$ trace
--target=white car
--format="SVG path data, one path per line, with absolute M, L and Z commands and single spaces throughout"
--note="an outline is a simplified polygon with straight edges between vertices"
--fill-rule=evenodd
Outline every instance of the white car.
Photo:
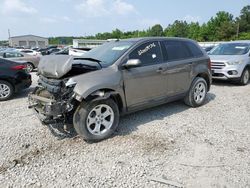
M 19 52 L 25 53 L 29 55 L 36 56 L 42 56 L 41 52 L 38 52 L 34 50 L 28 49 L 18 49 Z
M 247 85 L 250 79 L 250 41 L 235 41 L 233 42 L 229 42 L 221 44 L 214 48 L 209 52 L 210 60 L 211 58 L 211 63 L 212 75 L 213 79 L 229 80 L 233 80 L 236 81 L 242 85 Z
M 69 55 L 74 56 L 83 56 L 86 52 L 90 50 L 91 49 L 85 48 L 69 48 Z

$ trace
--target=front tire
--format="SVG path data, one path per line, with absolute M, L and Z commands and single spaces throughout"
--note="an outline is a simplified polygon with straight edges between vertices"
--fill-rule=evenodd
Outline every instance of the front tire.
M 240 80 L 240 84 L 243 85 L 247 85 L 249 81 L 250 75 L 250 73 L 248 69 L 246 68 L 243 72 Z
M 196 78 L 195 78 L 191 86 L 189 91 L 184 100 L 185 104 L 192 107 L 197 107 L 202 106 L 205 102 L 206 97 L 208 89 L 207 83 L 204 78 L 198 77 Z
M 0 80 L 0 101 L 5 101 L 11 99 L 14 94 L 14 89 L 13 87 L 9 82 Z
M 74 114 L 73 121 L 74 127 L 76 131 L 84 140 L 89 141 L 97 142 L 105 139 L 109 137 L 113 134 L 117 127 L 119 123 L 119 110 L 117 104 L 111 99 L 107 99 L 103 100 L 95 100 L 88 102 L 84 102 L 79 106 Z

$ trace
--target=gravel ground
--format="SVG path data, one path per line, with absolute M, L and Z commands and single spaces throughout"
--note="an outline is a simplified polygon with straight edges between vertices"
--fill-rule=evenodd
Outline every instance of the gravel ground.
M 31 88 L 16 96 L 13 100 L 0 103 L 0 124 L 1 128 L 0 135 L 0 187 L 107 187 L 169 187 L 165 184 L 150 180 L 155 177 L 170 180 L 190 188 L 201 187 L 216 187 L 220 188 L 233 187 L 250 187 L 250 86 L 241 86 L 220 82 L 213 85 L 207 99 L 207 104 L 199 108 L 189 108 L 181 102 L 176 102 L 122 117 L 120 126 L 114 137 L 99 143 L 91 144 L 85 142 L 79 137 L 68 138 L 55 137 L 48 128 L 42 125 L 31 110 L 27 109 L 27 94 L 35 86 L 37 78 L 33 73 L 33 84 Z

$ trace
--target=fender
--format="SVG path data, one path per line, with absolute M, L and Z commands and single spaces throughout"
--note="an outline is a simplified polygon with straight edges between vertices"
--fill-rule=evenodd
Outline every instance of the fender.
M 103 90 L 103 89 L 116 91 L 118 94 L 122 95 L 123 91 L 123 85 L 121 72 L 118 70 L 114 70 L 114 69 L 111 65 L 111 67 L 101 69 L 101 70 L 91 72 L 87 74 L 80 75 L 76 77 L 72 78 L 75 83 L 76 81 L 76 85 L 74 89 L 74 92 L 76 96 L 75 98 L 79 101 L 81 102 L 81 100 L 85 99 L 89 96 L 95 92 Z

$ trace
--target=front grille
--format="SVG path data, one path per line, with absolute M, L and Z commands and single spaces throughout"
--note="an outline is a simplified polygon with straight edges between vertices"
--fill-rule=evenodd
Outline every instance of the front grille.
M 214 69 L 222 69 L 227 65 L 225 63 L 221 62 L 212 62 L 211 64 L 211 68 Z

